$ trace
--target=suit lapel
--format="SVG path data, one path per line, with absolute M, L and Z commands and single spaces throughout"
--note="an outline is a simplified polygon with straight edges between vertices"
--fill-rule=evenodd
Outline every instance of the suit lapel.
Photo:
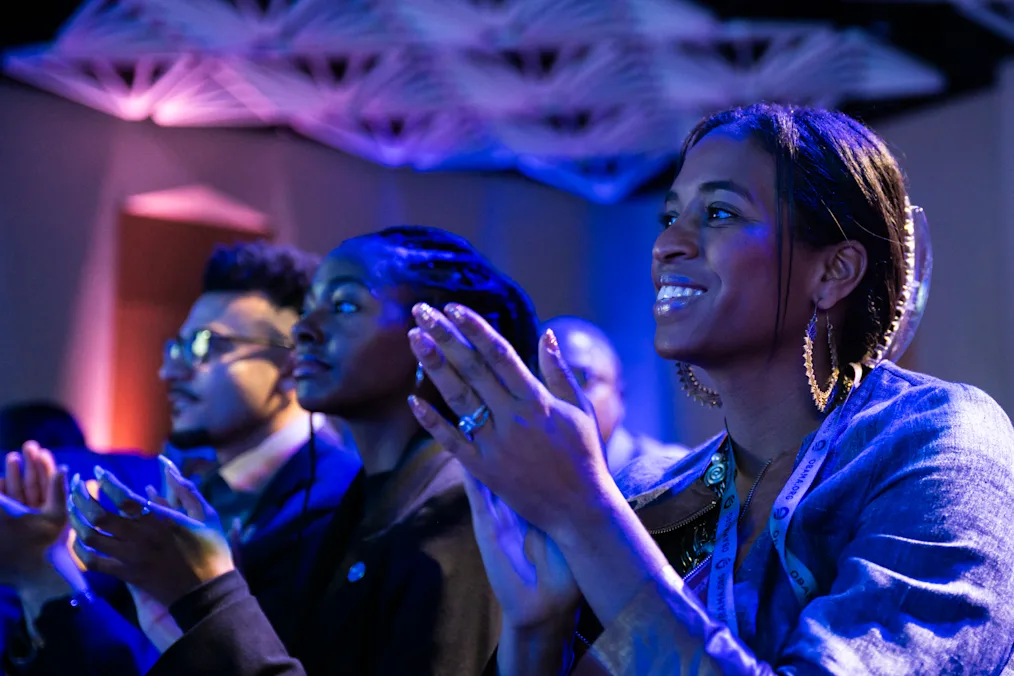
M 311 524 L 322 515 L 335 512 L 357 473 L 353 456 L 336 445 L 333 436 L 320 430 L 315 437 L 316 453 L 311 453 L 309 443 L 304 444 L 276 474 L 265 488 L 244 527 L 242 550 L 243 567 L 247 568 L 296 537 L 303 521 Z M 315 471 L 311 473 L 311 460 L 315 460 Z

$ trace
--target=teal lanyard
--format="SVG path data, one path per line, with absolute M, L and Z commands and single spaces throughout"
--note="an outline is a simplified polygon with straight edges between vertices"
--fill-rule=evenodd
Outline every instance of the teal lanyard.
M 715 547 L 712 554 L 712 565 L 708 583 L 708 609 L 711 615 L 728 626 L 734 635 L 738 635 L 738 627 L 733 590 L 734 582 L 733 576 L 738 546 L 738 523 L 740 512 L 740 501 L 735 483 L 735 462 L 731 439 L 727 436 L 727 463 L 725 487 L 721 496 L 721 507 L 716 534 Z
M 770 535 L 783 567 L 791 582 L 793 591 L 800 605 L 804 605 L 812 599 L 817 591 L 816 579 L 808 567 L 787 548 L 786 540 L 788 528 L 801 500 L 811 487 L 829 455 L 830 445 L 827 440 L 818 436 L 811 443 L 786 484 L 775 500 L 768 525 Z M 842 407 L 839 407 L 832 415 L 837 419 Z
M 810 569 L 787 548 L 786 533 L 799 503 L 811 487 L 829 455 L 830 445 L 825 438 L 817 438 L 812 441 L 784 487 L 774 502 L 768 526 L 771 538 L 784 570 L 792 583 L 792 589 L 800 605 L 808 603 L 817 593 L 817 582 Z M 735 460 L 730 438 L 726 437 L 727 451 L 726 484 L 721 496 L 721 505 L 708 585 L 708 610 L 713 617 L 727 625 L 734 635 L 738 635 L 734 593 L 734 572 L 738 546 L 738 526 L 741 504 L 735 482 Z M 843 407 L 839 407 L 832 415 L 837 417 Z

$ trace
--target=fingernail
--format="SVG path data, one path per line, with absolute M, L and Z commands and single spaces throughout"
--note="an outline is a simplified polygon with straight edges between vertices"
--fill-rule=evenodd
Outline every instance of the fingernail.
M 456 303 L 450 303 L 445 306 L 445 312 L 456 322 L 461 322 L 465 319 L 465 315 L 463 311 L 463 306 Z
M 76 489 L 83 484 L 79 473 L 75 473 L 71 479 L 70 485 L 72 489 Z
M 106 471 L 100 466 L 96 465 L 93 469 L 94 478 L 100 482 L 101 482 L 105 479 Z
M 425 416 L 427 412 L 422 403 L 416 395 L 410 395 L 408 398 L 408 402 L 414 414 L 419 418 L 421 418 Z
M 149 485 L 145 488 L 148 498 L 153 500 L 160 496 L 153 486 Z
M 432 342 L 420 328 L 414 328 L 409 331 L 408 336 L 411 344 L 417 356 L 422 357 L 428 356 L 432 354 L 434 350 L 434 346 Z
M 545 333 L 546 343 L 548 350 L 553 354 L 559 356 L 560 354 L 560 350 L 557 338 L 552 329 L 547 329 Z
M 159 455 L 158 460 L 160 464 L 163 468 L 168 470 L 174 472 L 178 473 L 179 471 L 175 465 L 167 456 L 163 455 Z
M 434 309 L 426 303 L 418 303 L 414 309 L 414 313 L 417 320 L 424 328 L 433 328 L 436 324 L 436 314 Z

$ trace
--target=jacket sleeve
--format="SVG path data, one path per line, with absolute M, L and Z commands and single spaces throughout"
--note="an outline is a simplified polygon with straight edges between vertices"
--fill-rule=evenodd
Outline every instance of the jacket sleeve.
M 648 674 L 736 674 L 741 676 L 824 674 L 1000 673 L 1011 657 L 1014 632 L 1014 546 L 1008 530 L 1014 517 L 1014 438 L 1007 417 L 992 400 L 970 387 L 956 394 L 903 397 L 903 403 L 843 441 L 854 446 L 868 470 L 863 479 L 864 499 L 849 540 L 842 550 L 826 593 L 807 603 L 771 664 L 763 663 L 723 625 L 716 623 L 672 570 L 642 590 L 601 635 L 575 673 Z
M 184 634 L 161 657 L 151 670 L 148 676 L 175 676 L 192 673 L 205 673 L 223 676 L 305 676 L 305 671 L 298 661 L 290 657 L 238 571 L 233 571 L 206 583 L 175 603 L 169 610 Z
M 42 640 L 42 646 L 34 648 L 23 622 L 9 635 L 4 658 L 4 670 L 13 676 L 48 676 L 54 674 L 76 674 L 80 676 L 104 676 L 108 674 L 127 676 L 139 676 L 145 673 L 158 657 L 157 651 L 144 634 L 114 610 L 101 597 L 93 597 L 89 600 L 69 597 L 47 603 L 36 622 L 36 631 Z

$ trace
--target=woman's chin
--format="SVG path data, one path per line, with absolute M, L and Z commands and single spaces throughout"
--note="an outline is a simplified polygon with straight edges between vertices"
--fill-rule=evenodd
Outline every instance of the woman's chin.
M 324 388 L 317 387 L 311 384 L 305 383 L 298 383 L 296 388 L 297 400 L 300 405 L 304 410 L 315 413 L 321 413 L 327 415 L 335 415 L 335 409 L 337 407 L 334 401 L 334 393 Z
M 681 336 L 673 335 L 672 331 L 662 327 L 658 327 L 655 334 L 654 345 L 656 353 L 662 358 L 668 361 L 689 361 L 697 351 L 687 344 L 686 340 Z

